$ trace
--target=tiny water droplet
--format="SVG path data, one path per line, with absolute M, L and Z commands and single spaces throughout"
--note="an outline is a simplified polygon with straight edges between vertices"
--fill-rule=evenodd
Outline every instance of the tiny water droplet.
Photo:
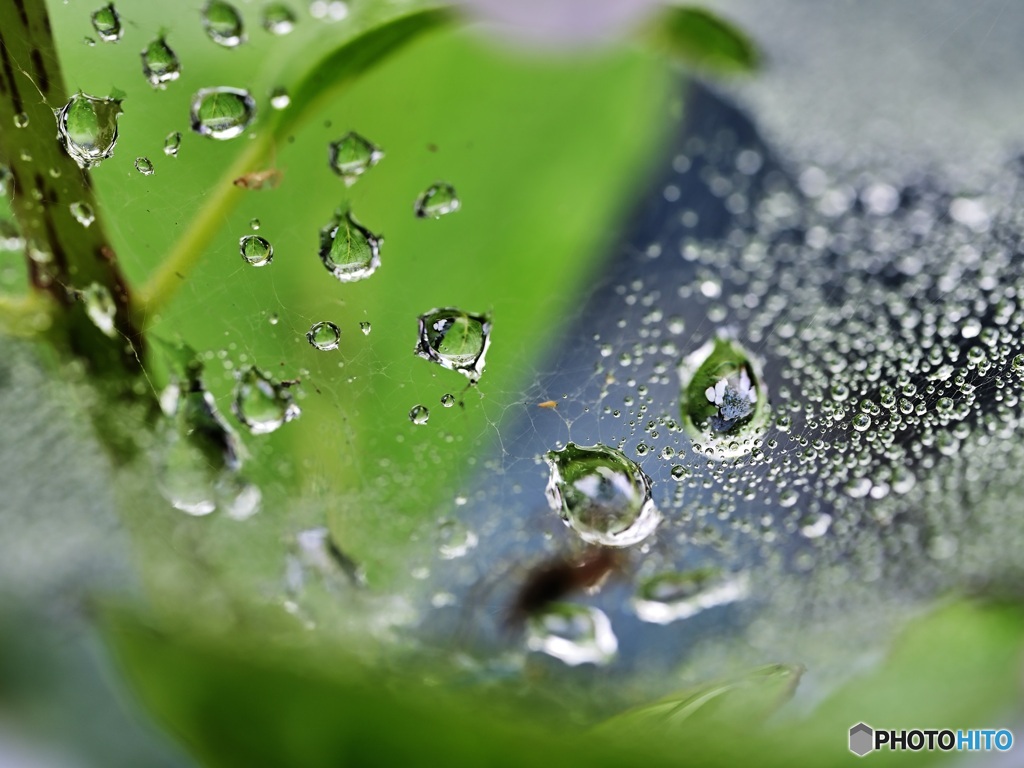
M 641 583 L 632 604 L 637 616 L 643 621 L 660 624 L 668 624 L 675 621 L 688 618 L 707 609 L 744 599 L 749 591 L 746 576 L 726 573 L 714 568 L 703 568 L 685 572 L 672 572 L 660 574 L 650 578 Z
M 0 195 L 6 195 L 8 190 L 9 183 L 12 178 L 10 167 L 0 162 Z
M 420 403 L 411 409 L 409 413 L 409 420 L 416 425 L 423 425 L 427 423 L 429 419 L 429 409 Z
M 82 39 L 84 44 L 90 47 L 96 47 L 96 40 L 87 36 Z
M 202 135 L 221 140 L 234 138 L 242 134 L 255 118 L 256 110 L 256 102 L 247 90 L 222 86 L 198 90 L 194 96 L 191 105 L 191 126 L 193 131 Z
M 268 318 L 268 322 L 272 325 L 277 325 L 279 321 L 279 317 L 277 313 L 271 313 Z
M 116 305 L 110 291 L 104 286 L 98 283 L 93 283 L 78 293 L 80 299 L 85 305 L 86 314 L 96 327 L 105 335 L 112 338 L 116 337 L 117 333 L 115 326 Z
M 491 322 L 489 317 L 467 313 L 450 307 L 431 310 L 418 318 L 418 342 L 414 351 L 416 355 L 440 365 L 444 368 L 457 371 L 468 377 L 471 382 L 476 382 L 483 373 L 486 353 L 490 343 Z
M 251 230 L 256 231 L 260 230 L 261 223 L 258 218 L 252 218 L 249 223 Z
M 338 349 L 341 332 L 339 327 L 334 323 L 327 321 L 322 321 L 314 324 L 306 334 L 307 339 L 314 348 L 321 351 L 329 351 Z
M 337 217 L 321 230 L 319 255 L 326 269 L 342 282 L 352 282 L 364 279 L 373 274 L 380 265 L 380 249 L 384 239 L 372 233 L 356 221 L 349 211 L 342 216 Z
M 436 183 L 423 192 L 417 200 L 415 206 L 415 215 L 420 218 L 432 218 L 437 219 L 443 216 L 456 211 L 460 208 L 460 201 L 454 188 L 448 183 Z
M 447 408 L 451 408 L 455 403 L 455 397 L 451 393 L 447 393 L 442 396 L 440 401 L 443 407 Z
M 247 235 L 240 238 L 239 247 L 242 258 L 249 264 L 256 267 L 261 267 L 269 265 L 273 260 L 274 253 L 272 244 L 264 238 L 254 235 Z
M 544 458 L 551 471 L 546 491 L 550 507 L 586 542 L 606 546 L 624 547 L 639 543 L 652 534 L 662 519 L 652 500 L 650 479 L 639 466 L 617 449 L 602 445 L 580 446 L 570 442 L 561 450 L 548 452 Z
M 299 417 L 301 412 L 288 387 L 254 366 L 249 366 L 239 371 L 234 393 L 233 410 L 236 416 L 254 435 L 267 434 L 275 431 L 282 425 Z
M 153 175 L 154 171 L 153 163 L 147 157 L 138 157 L 135 161 L 135 167 L 137 171 L 146 176 Z
M 99 38 L 105 42 L 116 42 L 120 40 L 123 34 L 123 28 L 118 11 L 112 2 L 94 12 L 91 16 L 92 25 Z
M 459 522 L 451 518 L 440 521 L 437 533 L 439 541 L 439 553 L 442 559 L 449 560 L 456 559 L 464 556 L 478 544 L 478 536 Z
M 234 48 L 246 41 L 242 16 L 234 6 L 222 0 L 208 0 L 201 13 L 202 23 L 207 35 L 213 42 L 228 48 Z
M 270 33 L 278 36 L 288 34 L 293 31 L 297 18 L 294 12 L 286 5 L 282 3 L 271 3 L 264 8 L 262 22 L 264 29 Z
M 355 132 L 350 132 L 340 139 L 329 144 L 329 166 L 335 173 L 343 178 L 346 186 L 351 186 L 364 172 L 378 163 L 384 156 L 383 151 L 368 140 Z
M 286 90 L 282 87 L 278 87 L 273 90 L 270 95 L 270 102 L 272 107 L 278 110 L 282 110 L 286 108 L 290 105 L 290 97 Z
M 571 666 L 587 663 L 603 665 L 611 661 L 617 651 L 617 639 L 606 614 L 596 608 L 566 603 L 551 603 L 541 612 L 530 617 L 527 627 L 527 647 L 531 650 L 545 653 Z
M 20 128 L 26 128 L 29 124 L 29 118 L 27 114 L 22 112 L 15 115 L 13 120 L 15 127 Z
M 324 19 L 330 22 L 334 22 L 342 20 L 348 16 L 349 10 L 347 3 L 340 0 L 314 0 L 310 4 L 309 12 L 315 19 Z
M 170 157 L 177 157 L 182 137 L 180 132 L 174 131 L 176 132 L 169 133 L 165 139 L 164 146 L 164 154 Z
M 371 333 L 372 329 L 371 323 L 367 321 L 363 321 L 359 323 L 360 329 L 364 335 L 368 335 Z
M 718 458 L 732 458 L 746 454 L 755 447 L 755 441 L 766 432 L 769 419 L 767 392 L 759 369 L 751 355 L 737 341 L 721 336 L 704 345 L 685 359 L 679 367 L 681 383 L 680 406 L 684 426 L 695 440 L 709 449 L 709 455 Z
M 181 71 L 180 61 L 175 53 L 168 45 L 164 36 L 160 36 L 150 42 L 146 48 L 142 50 L 141 55 L 144 76 L 153 87 L 162 89 L 166 87 L 166 84 L 179 78 Z
M 75 219 L 84 227 L 88 227 L 94 222 L 95 218 L 94 212 L 92 208 L 88 203 L 82 202 L 77 202 L 70 205 L 70 210 Z
M 62 146 L 81 168 L 87 169 L 112 156 L 118 137 L 117 119 L 122 112 L 120 100 L 94 97 L 78 92 L 60 109 L 55 111 L 58 128 L 58 139 Z

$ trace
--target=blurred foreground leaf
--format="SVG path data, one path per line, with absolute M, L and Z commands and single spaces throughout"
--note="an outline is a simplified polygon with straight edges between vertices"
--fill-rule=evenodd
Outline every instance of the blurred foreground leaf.
M 674 57 L 689 67 L 720 73 L 746 73 L 755 70 L 760 65 L 760 55 L 757 48 L 747 35 L 729 22 L 703 9 L 686 7 L 668 9 L 658 20 L 654 32 L 654 38 Z

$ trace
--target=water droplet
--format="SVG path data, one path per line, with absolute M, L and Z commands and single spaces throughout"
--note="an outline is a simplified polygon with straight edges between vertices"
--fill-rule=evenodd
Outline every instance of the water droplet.
M 769 418 L 767 394 L 760 371 L 753 359 L 736 341 L 722 336 L 708 342 L 684 360 L 678 369 L 681 381 L 680 407 L 684 426 L 694 439 L 710 450 L 710 455 L 719 458 L 731 458 L 747 454 L 767 429 Z
M 684 572 L 671 572 L 657 575 L 642 582 L 632 603 L 637 616 L 643 621 L 660 624 L 668 624 L 675 621 L 688 618 L 706 609 L 744 599 L 749 591 L 746 576 L 726 573 L 711 567 Z
M 343 178 L 346 186 L 351 186 L 364 172 L 378 163 L 384 156 L 383 151 L 368 140 L 355 132 L 350 132 L 340 139 L 329 144 L 329 166 L 335 173 Z
M 123 34 L 123 29 L 119 14 L 113 4 L 112 2 L 96 11 L 91 15 L 92 25 L 98 36 L 103 42 L 116 42 L 120 40 Z
M 237 436 L 220 415 L 213 398 L 201 380 L 202 364 L 193 350 L 179 345 L 173 356 L 180 359 L 184 384 L 176 376 L 160 396 L 160 406 L 168 417 L 174 417 L 173 428 L 161 442 L 160 491 L 177 509 L 196 516 L 210 514 L 222 503 L 231 516 L 238 518 L 250 516 L 257 511 L 261 495 L 258 489 L 237 476 L 242 460 Z
M 617 640 L 607 616 L 600 609 L 566 603 L 553 603 L 546 607 L 541 613 L 531 616 L 527 625 L 527 647 L 531 650 L 543 652 L 571 666 L 587 663 L 602 665 L 611 661 L 617 651 Z
M 831 526 L 832 519 L 831 515 L 824 513 L 817 514 L 808 516 L 801 521 L 800 533 L 806 538 L 813 539 L 819 538 L 825 535 Z
M 98 98 L 80 92 L 75 95 L 60 109 L 55 111 L 58 128 L 58 139 L 62 146 L 81 168 L 87 169 L 112 156 L 118 137 L 117 118 L 122 113 L 121 100 Z
M 295 404 L 289 388 L 254 366 L 248 366 L 239 372 L 234 393 L 233 411 L 238 419 L 255 435 L 271 433 L 284 424 L 299 417 L 301 413 L 299 406 Z
M 27 114 L 22 112 L 15 115 L 13 120 L 15 127 L 20 128 L 26 128 L 29 124 L 29 118 Z
M 92 38 L 87 36 L 83 38 L 83 43 L 89 47 L 93 47 L 96 45 L 96 41 Z
M 437 219 L 447 214 L 457 211 L 460 207 L 460 201 L 454 188 L 448 183 L 436 183 L 423 192 L 417 200 L 415 206 L 415 215 L 420 218 L 432 218 Z
M 160 36 L 152 41 L 141 53 L 143 72 L 147 80 L 153 87 L 162 89 L 166 87 L 166 84 L 179 78 L 181 70 L 180 62 L 176 54 L 168 45 L 164 36 Z
M 476 382 L 483 373 L 486 353 L 490 343 L 491 323 L 489 317 L 467 313 L 455 308 L 440 308 L 431 310 L 418 318 L 419 330 L 419 340 L 414 351 L 416 355 L 436 363 L 447 369 L 457 371 L 468 377 L 471 382 Z
M 372 326 L 370 322 L 366 321 L 359 322 L 360 329 L 363 334 L 368 336 L 372 330 Z
M 153 163 L 147 157 L 138 157 L 135 161 L 135 167 L 137 171 L 146 176 L 153 175 L 154 171 Z
M 234 138 L 242 134 L 256 116 L 256 102 L 247 90 L 221 86 L 222 87 L 200 89 L 194 96 L 191 105 L 191 124 L 192 130 L 202 135 L 221 140 Z
M 307 339 L 312 346 L 321 351 L 329 351 L 338 349 L 341 332 L 338 326 L 328 321 L 322 321 L 314 324 L 306 334 Z
M 468 529 L 456 520 L 447 519 L 441 521 L 438 528 L 439 552 L 442 559 L 450 560 L 459 558 L 465 555 L 478 544 L 478 537 L 474 531 Z
M 104 286 L 98 283 L 93 283 L 78 293 L 80 299 L 85 305 L 86 314 L 96 327 L 107 336 L 112 338 L 118 335 L 115 326 L 116 305 L 110 291 Z
M 409 420 L 416 425 L 423 425 L 427 423 L 429 419 L 429 409 L 420 403 L 411 409 L 409 413 Z
M 269 265 L 273 260 L 273 247 L 271 243 L 264 238 L 254 235 L 247 235 L 240 238 L 239 247 L 242 258 L 251 265 L 257 267 L 261 267 Z
M 286 90 L 282 87 L 278 87 L 273 90 L 270 95 L 270 102 L 272 107 L 278 110 L 282 110 L 286 108 L 290 105 L 290 97 Z
M 257 218 L 252 218 L 249 223 L 250 229 L 253 231 L 258 231 L 261 226 L 261 221 Z
M 233 48 L 243 43 L 246 39 L 241 15 L 234 6 L 222 0 L 208 0 L 201 13 L 203 26 L 209 38 L 214 42 L 225 47 Z
M 447 393 L 442 396 L 440 401 L 443 407 L 447 408 L 451 408 L 455 403 L 455 397 L 451 393 Z
M 277 313 L 272 313 L 268 318 L 268 322 L 272 325 L 277 325 L 279 321 L 279 317 Z
M 82 202 L 78 202 L 70 204 L 70 212 L 79 223 L 84 227 L 88 227 L 95 221 L 95 215 L 93 209 L 88 203 Z
M 292 32 L 297 21 L 295 13 L 286 5 L 282 3 L 272 3 L 264 7 L 262 23 L 265 30 L 274 35 L 285 35 Z
M 8 190 L 8 185 L 12 178 L 10 167 L 0 162 L 0 195 L 6 195 Z
M 354 219 L 350 212 L 346 212 L 343 216 L 337 217 L 321 230 L 319 255 L 326 269 L 342 282 L 352 282 L 364 279 L 373 274 L 380 265 L 380 249 L 384 239 L 373 234 Z
M 181 132 L 170 132 L 165 139 L 164 146 L 164 154 L 170 157 L 177 157 L 182 137 Z
M 547 452 L 545 459 L 551 471 L 546 491 L 550 507 L 587 542 L 604 546 L 624 547 L 639 543 L 652 534 L 662 519 L 651 498 L 651 481 L 638 465 L 618 450 L 604 445 L 578 446 L 570 442 L 563 450 Z

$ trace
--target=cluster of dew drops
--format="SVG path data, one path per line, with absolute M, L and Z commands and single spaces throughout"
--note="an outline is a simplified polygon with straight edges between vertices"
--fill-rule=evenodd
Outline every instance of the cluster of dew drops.
M 165 493 L 175 506 L 194 515 L 206 515 L 222 505 L 232 517 L 247 518 L 258 509 L 259 490 L 239 477 L 242 450 L 201 381 L 201 366 L 193 353 L 184 355 L 184 370 L 161 397 L 164 410 L 176 422 L 178 435 L 166 457 Z M 490 331 L 490 319 L 451 307 L 430 310 L 419 316 L 416 355 L 466 375 L 474 383 L 482 373 Z M 114 155 L 123 100 L 76 93 L 55 114 L 60 144 L 82 169 L 93 168 Z M 320 232 L 318 256 L 325 269 L 342 283 L 366 280 L 380 267 L 383 239 L 358 222 L 350 208 L 338 210 Z M 291 392 L 297 381 L 279 381 L 254 365 L 237 371 L 232 410 L 240 422 L 254 435 L 270 434 L 302 413 Z M 245 88 L 224 85 L 200 88 L 191 98 L 189 121 L 194 134 L 224 142 L 244 135 L 257 117 L 257 99 Z M 327 145 L 328 167 L 349 187 L 384 158 L 383 149 L 353 130 Z M 200 20 L 207 37 L 217 45 L 233 49 L 248 41 L 243 15 L 235 6 L 222 0 L 208 0 L 201 9 Z M 165 90 L 181 77 L 182 63 L 162 31 L 141 50 L 142 75 L 154 89 Z M 460 200 L 453 186 L 440 181 L 427 187 L 412 206 L 416 218 L 438 219 L 460 209 Z M 104 287 L 98 285 L 79 291 L 90 318 L 107 334 L 114 335 L 114 303 Z M 126 29 L 113 2 L 95 11 L 90 18 L 97 37 L 105 43 L 120 43 Z M 239 252 L 245 263 L 259 269 L 275 264 L 273 243 L 255 233 L 239 238 Z M 262 27 L 273 36 L 287 35 L 299 21 L 298 15 L 284 3 L 270 3 L 262 9 Z M 341 328 L 329 319 L 313 323 L 305 337 L 314 349 L 327 353 L 341 348 Z M 282 174 L 272 170 L 253 172 L 233 181 L 235 185 L 251 192 L 278 186 Z M 335 1 L 311 3 L 312 17 L 336 22 L 348 16 L 347 4 Z M 176 161 L 182 144 L 182 133 L 174 130 L 164 141 L 164 155 Z M 84 228 L 91 225 L 96 216 L 87 204 L 73 203 L 71 213 Z M 288 109 L 291 100 L 283 88 L 275 88 L 268 98 L 273 109 Z M 157 172 L 154 161 L 140 156 L 133 165 L 145 177 Z M 408 416 L 412 424 L 425 424 L 430 414 L 427 407 L 415 406 Z M 364 336 L 372 330 L 369 322 L 359 323 Z M 261 227 L 255 218 L 249 223 L 254 233 Z M 448 408 L 455 400 L 451 395 L 441 401 Z

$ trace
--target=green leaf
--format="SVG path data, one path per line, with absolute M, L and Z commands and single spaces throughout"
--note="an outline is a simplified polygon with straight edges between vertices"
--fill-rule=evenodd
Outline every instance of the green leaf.
M 747 35 L 729 22 L 703 9 L 687 7 L 677 7 L 666 11 L 658 20 L 653 32 L 654 39 L 675 58 L 689 67 L 716 73 L 749 73 L 758 68 L 761 59 L 758 49 Z

